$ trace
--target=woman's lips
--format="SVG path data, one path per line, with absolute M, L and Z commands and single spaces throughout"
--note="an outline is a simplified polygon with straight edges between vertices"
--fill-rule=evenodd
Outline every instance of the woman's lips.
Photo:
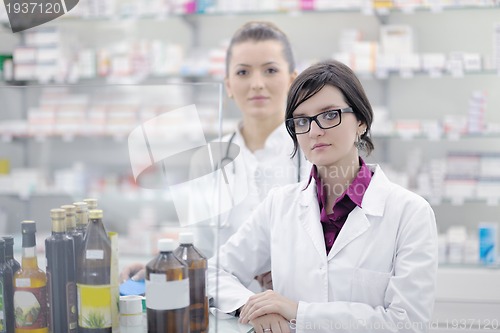
M 319 143 L 317 144 L 316 144 L 312 147 L 311 151 L 312 150 L 318 149 L 330 146 L 329 144 Z

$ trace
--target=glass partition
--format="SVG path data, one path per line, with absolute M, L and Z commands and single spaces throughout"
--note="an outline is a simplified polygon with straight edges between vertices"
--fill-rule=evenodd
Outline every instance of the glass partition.
M 222 83 L 193 83 L 188 84 L 131 85 L 1 86 L 0 94 L 0 235 L 14 234 L 14 256 L 21 262 L 21 220 L 34 220 L 37 227 L 37 253 L 40 267 L 45 271 L 46 263 L 44 241 L 51 233 L 50 209 L 95 197 L 104 213 L 103 223 L 107 230 L 118 232 L 119 271 L 136 261 L 145 264 L 158 254 L 157 241 L 163 238 L 178 239 L 179 232 L 192 231 L 195 235 L 195 245 L 204 243 L 204 237 L 211 237 L 217 245 L 217 234 L 224 214 L 245 198 L 245 191 L 233 192 L 229 181 L 234 161 L 239 155 L 239 147 L 231 142 L 220 143 L 222 136 L 234 131 L 237 120 L 222 116 Z M 217 325 L 215 317 L 210 315 L 210 332 L 246 332 L 252 327 L 238 324 L 235 319 Z

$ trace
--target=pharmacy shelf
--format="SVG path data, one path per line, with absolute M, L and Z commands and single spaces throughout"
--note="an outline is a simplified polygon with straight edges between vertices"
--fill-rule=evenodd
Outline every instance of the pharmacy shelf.
M 487 133 L 469 134 L 447 133 L 449 134 L 441 133 L 436 134 L 406 133 L 395 133 L 381 134 L 373 133 L 372 136 L 374 139 L 389 140 L 414 141 L 414 140 L 433 141 L 448 141 L 452 142 L 464 140 L 496 139 L 500 139 L 500 132 L 496 132 L 494 133 Z
M 213 83 L 218 83 L 222 82 L 223 78 L 206 74 L 179 74 L 160 76 L 130 77 L 105 77 L 83 78 L 73 81 L 56 82 L 52 81 L 45 82 L 37 80 L 9 81 L 0 80 L 0 88 L 12 86 L 25 86 L 42 85 L 46 87 L 66 85 L 81 85 L 85 86 L 100 85 L 132 85 L 136 84 L 147 85 L 158 85 L 172 83 L 180 84 Z
M 409 14 L 430 12 L 437 13 L 448 11 L 457 11 L 476 10 L 481 9 L 486 10 L 500 8 L 500 2 L 492 0 L 490 3 L 473 5 L 445 4 L 437 3 L 433 5 L 424 6 L 420 5 L 403 5 L 399 7 L 383 6 L 380 7 L 367 5 L 353 6 L 345 5 L 336 7 L 321 9 L 285 8 L 281 8 L 273 10 L 242 10 L 226 11 L 214 10 L 205 12 L 183 13 L 170 13 L 142 14 L 135 12 L 131 14 L 120 14 L 104 16 L 91 16 L 87 17 L 68 15 L 61 18 L 59 22 L 84 21 L 112 21 L 119 22 L 129 20 L 167 20 L 173 18 L 182 18 L 218 16 L 256 16 L 287 15 L 292 16 L 314 14 L 333 14 L 360 13 L 366 15 L 389 15 L 395 13 L 400 13 Z
M 91 197 L 116 199 L 120 201 L 133 202 L 151 202 L 164 203 L 172 201 L 170 193 L 165 190 L 143 190 L 145 189 L 131 190 L 108 189 L 101 191 L 93 191 L 87 196 Z M 0 197 L 12 197 L 27 201 L 34 197 L 46 197 L 50 198 L 55 197 L 65 197 L 78 198 L 82 197 L 82 193 L 73 193 L 56 189 L 49 189 L 41 191 L 34 191 L 27 193 L 23 193 L 7 189 L 0 189 Z
M 82 78 L 75 81 L 53 82 L 55 81 L 41 82 L 37 80 L 17 81 L 10 81 L 0 80 L 0 88 L 12 86 L 25 86 L 42 85 L 46 86 L 75 85 L 101 85 L 105 84 L 118 85 L 129 85 L 133 84 L 150 85 L 158 85 L 176 82 L 181 82 L 189 84 L 200 83 L 222 83 L 223 77 L 216 75 L 210 75 L 205 73 L 199 74 L 179 74 L 181 73 L 164 76 L 128 77 L 106 77 Z M 384 81 L 399 78 L 409 80 L 416 78 L 428 78 L 434 80 L 444 78 L 466 79 L 470 77 L 475 77 L 479 76 L 492 77 L 498 76 L 500 79 L 500 70 L 492 69 L 479 71 L 466 71 L 459 73 L 451 73 L 445 70 L 433 71 L 398 71 L 370 73 L 360 72 L 356 73 L 361 80 L 371 80 Z

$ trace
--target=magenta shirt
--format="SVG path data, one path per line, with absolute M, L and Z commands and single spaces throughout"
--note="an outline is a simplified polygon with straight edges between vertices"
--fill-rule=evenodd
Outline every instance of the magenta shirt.
M 317 171 L 317 167 L 313 165 L 310 176 L 308 186 L 313 176 L 317 186 L 317 195 L 320 211 L 320 220 L 323 230 L 327 255 L 331 249 L 350 212 L 357 206 L 361 207 L 362 200 L 365 192 L 371 180 L 372 173 L 364 161 L 360 157 L 360 169 L 356 177 L 344 193 L 337 198 L 333 206 L 333 214 L 326 214 L 326 197 L 325 189 Z

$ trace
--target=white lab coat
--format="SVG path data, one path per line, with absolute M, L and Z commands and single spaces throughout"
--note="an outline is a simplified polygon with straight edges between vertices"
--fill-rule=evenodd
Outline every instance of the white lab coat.
M 215 217 L 194 226 L 198 248 L 209 257 L 214 255 L 216 247 L 216 237 L 218 237 L 218 244 L 222 245 L 232 236 L 252 213 L 259 203 L 263 201 L 272 188 L 298 182 L 297 175 L 299 164 L 297 154 L 292 160 L 290 156 L 293 149 L 293 143 L 286 130 L 283 124 L 272 132 L 266 141 L 264 148 L 253 152 L 246 147 L 244 140 L 238 128 L 232 142 L 240 147 L 240 156 L 225 167 L 225 172 L 229 185 L 230 191 L 236 199 L 239 195 L 240 199 L 229 212 L 219 214 L 211 213 Z M 211 183 L 204 187 L 193 189 L 190 198 L 190 210 L 199 211 L 202 206 L 209 206 L 217 210 L 216 196 L 218 188 Z M 300 154 L 300 180 L 307 179 L 312 165 L 304 159 L 303 154 Z M 221 142 L 229 142 L 232 133 L 223 137 Z M 244 198 L 240 198 L 243 193 Z
M 242 306 L 253 293 L 243 286 L 250 283 L 254 276 L 271 269 L 274 290 L 282 295 L 299 303 L 296 321 L 291 325 L 298 332 L 422 332 L 430 321 L 433 308 L 437 267 L 437 232 L 434 214 L 429 204 L 421 197 L 389 181 L 377 165 L 369 165 L 374 174 L 363 198 L 362 208 L 356 207 L 349 215 L 330 252 L 326 253 L 314 178 L 306 190 L 302 191 L 307 181 L 273 190 L 266 199 L 238 231 L 220 250 L 219 262 L 220 268 L 216 268 L 216 257 L 209 260 L 208 286 L 210 297 L 216 297 L 216 276 L 218 272 L 219 290 L 215 305 L 220 311 L 228 313 Z

